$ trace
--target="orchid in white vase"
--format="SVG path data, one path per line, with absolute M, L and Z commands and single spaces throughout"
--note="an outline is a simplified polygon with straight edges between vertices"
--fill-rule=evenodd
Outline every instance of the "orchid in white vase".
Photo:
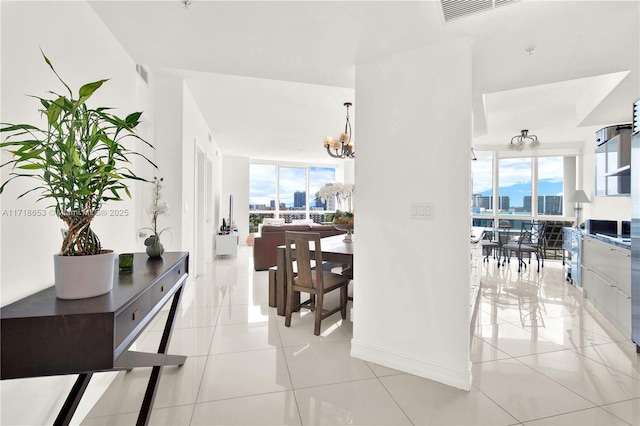
M 319 192 L 316 192 L 315 196 L 325 203 L 328 200 L 333 196 L 335 196 L 337 206 L 341 211 L 343 207 L 350 212 L 352 211 L 352 201 L 354 190 L 354 185 L 350 183 L 341 183 L 337 182 L 332 184 L 328 184 L 320 188 Z
M 324 202 L 328 201 L 331 197 L 335 197 L 337 206 L 338 207 L 334 216 L 333 223 L 337 225 L 347 225 L 352 227 L 354 223 L 354 214 L 352 208 L 352 200 L 354 192 L 354 185 L 350 183 L 337 183 L 328 184 L 320 188 L 320 189 L 314 196 Z
M 164 251 L 164 248 L 160 240 L 161 234 L 169 228 L 158 230 L 158 216 L 169 213 L 169 207 L 166 202 L 161 202 L 161 193 L 163 178 L 154 177 L 151 202 L 148 209 L 148 213 L 151 221 L 151 228 L 142 228 L 152 232 L 152 235 L 146 238 L 144 242 L 146 247 L 147 254 L 151 257 L 157 257 L 162 255 Z
M 338 209 L 336 209 L 333 220 L 333 225 L 335 228 L 347 232 L 343 241 L 351 243 L 354 226 L 354 214 L 352 208 L 352 200 L 354 192 L 354 185 L 350 183 L 337 183 L 329 184 L 322 186 L 315 196 L 324 202 L 328 201 L 331 197 L 335 197 Z M 342 210 L 344 204 L 347 210 Z

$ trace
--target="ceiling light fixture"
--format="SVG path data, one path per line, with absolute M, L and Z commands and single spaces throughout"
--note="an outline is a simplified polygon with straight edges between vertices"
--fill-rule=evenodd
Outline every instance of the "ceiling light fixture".
M 353 144 L 351 136 L 351 125 L 349 119 L 349 108 L 353 104 L 349 102 L 345 102 L 344 105 L 347 109 L 344 133 L 343 132 L 337 140 L 329 136 L 325 138 L 324 146 L 331 157 L 343 159 L 348 158 L 355 158 L 354 144 Z
M 189 5 L 190 6 L 192 2 L 191 0 L 181 0 L 182 5 L 183 3 L 184 9 L 188 9 Z
M 512 138 L 508 148 L 519 150 L 523 150 L 526 141 L 530 142 L 530 147 L 537 147 L 540 143 L 536 135 L 529 135 L 527 129 L 522 129 L 520 135 L 517 135 Z

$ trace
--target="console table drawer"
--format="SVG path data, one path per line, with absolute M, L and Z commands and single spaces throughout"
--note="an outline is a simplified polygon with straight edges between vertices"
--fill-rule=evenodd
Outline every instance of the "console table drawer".
M 134 341 L 138 334 L 148 323 L 162 307 L 165 303 L 160 303 L 164 299 L 168 300 L 170 296 L 174 294 L 178 285 L 187 275 L 187 266 L 188 258 L 183 258 L 174 265 L 152 286 L 134 302 L 122 312 L 117 315 L 115 321 L 115 346 L 117 355 Z M 128 339 L 125 345 L 121 346 L 125 339 Z
M 124 340 L 126 338 L 132 333 L 135 328 L 142 324 L 144 320 L 150 312 L 155 302 L 153 302 L 151 292 L 148 292 L 133 303 L 124 311 L 116 316 L 115 323 L 115 347 L 118 348 Z
M 172 269 L 153 286 L 151 290 L 152 296 L 154 303 L 159 302 L 162 298 L 166 296 L 168 291 L 170 291 L 181 278 L 186 275 L 187 267 L 187 259 L 183 259 L 171 268 Z

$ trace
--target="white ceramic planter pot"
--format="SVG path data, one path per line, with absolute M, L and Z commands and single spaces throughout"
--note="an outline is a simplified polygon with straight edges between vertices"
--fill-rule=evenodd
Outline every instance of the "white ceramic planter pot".
M 54 255 L 55 288 L 56 296 L 61 299 L 80 299 L 98 296 L 110 292 L 113 287 L 115 264 L 115 253 L 112 251 L 102 254 L 85 256 L 62 256 L 58 254 Z

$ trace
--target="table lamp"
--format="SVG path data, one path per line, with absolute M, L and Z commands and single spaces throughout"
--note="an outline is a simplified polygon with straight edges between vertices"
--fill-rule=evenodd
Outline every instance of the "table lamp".
M 590 203 L 590 201 L 586 194 L 582 189 L 577 190 L 569 197 L 568 201 L 575 203 L 574 212 L 575 210 L 576 219 L 575 228 L 579 228 L 580 220 L 580 215 L 582 208 L 581 203 Z

